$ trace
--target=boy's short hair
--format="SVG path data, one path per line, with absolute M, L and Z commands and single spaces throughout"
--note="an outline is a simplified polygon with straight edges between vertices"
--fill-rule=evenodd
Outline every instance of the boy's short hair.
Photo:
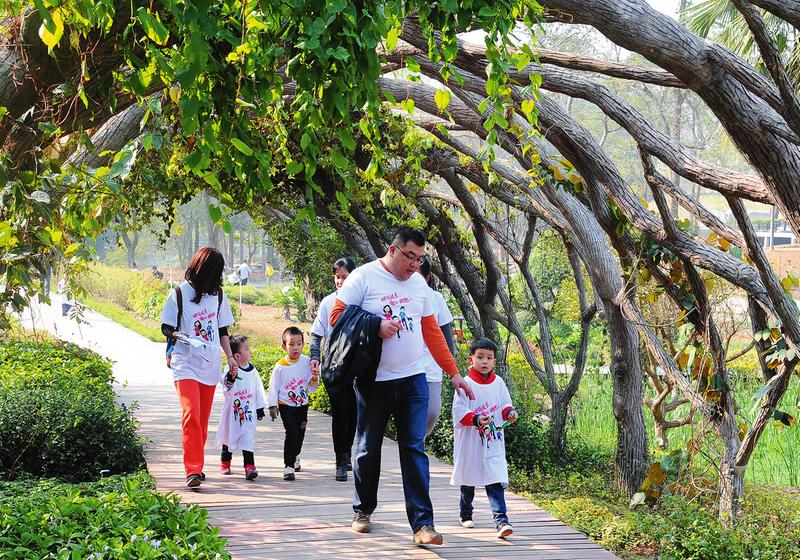
M 304 341 L 304 335 L 301 329 L 295 326 L 290 326 L 285 329 L 282 334 L 281 341 L 282 339 L 282 344 L 285 344 L 287 336 L 292 336 L 299 335 Z
M 235 335 L 230 337 L 229 341 L 232 353 L 235 354 L 239 353 L 240 348 L 244 343 L 248 341 L 248 337 L 244 335 Z
M 469 351 L 470 355 L 474 355 L 476 351 L 480 349 L 487 350 L 491 350 L 496 357 L 497 353 L 497 345 L 490 339 L 485 337 L 476 340 L 471 343 Z

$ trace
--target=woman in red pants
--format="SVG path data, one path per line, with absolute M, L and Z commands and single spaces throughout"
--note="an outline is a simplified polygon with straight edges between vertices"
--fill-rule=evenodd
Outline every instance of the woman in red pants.
M 234 322 L 229 302 L 222 289 L 222 277 L 224 269 L 224 259 L 220 252 L 209 246 L 198 250 L 191 260 L 185 274 L 185 281 L 171 291 L 161 314 L 162 330 L 172 348 L 168 363 L 171 368 L 183 413 L 182 419 L 183 457 L 188 488 L 197 488 L 205 477 L 202 471 L 204 463 L 204 449 L 207 437 L 208 423 L 214 395 L 221 374 L 219 348 L 225 352 L 232 377 L 236 377 L 237 365 L 230 347 L 227 328 Z M 193 326 L 199 323 L 203 328 L 197 329 Z

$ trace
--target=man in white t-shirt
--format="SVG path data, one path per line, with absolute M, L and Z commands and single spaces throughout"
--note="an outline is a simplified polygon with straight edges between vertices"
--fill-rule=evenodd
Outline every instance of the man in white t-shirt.
M 240 280 L 240 285 L 247 285 L 249 276 L 252 270 L 248 263 L 244 260 L 239 267 L 238 273 Z
M 330 318 L 331 325 L 335 324 L 347 305 L 356 305 L 383 318 L 379 333 L 383 340 L 381 356 L 374 383 L 356 379 L 357 427 L 354 472 L 355 486 L 353 530 L 368 533 L 371 529 L 370 517 L 377 506 L 377 495 L 380 473 L 381 448 L 389 417 L 394 416 L 397 435 L 407 514 L 417 544 L 443 544 L 443 536 L 435 531 L 429 488 L 429 463 L 424 447 L 429 391 L 422 365 L 423 346 L 427 345 L 434 359 L 450 376 L 456 391 L 464 390 L 471 395 L 472 391 L 461 376 L 435 318 L 430 291 L 423 278 L 416 273 L 425 254 L 425 236 L 421 231 L 405 227 L 399 229 L 385 256 L 355 269 L 348 277 L 339 291 Z

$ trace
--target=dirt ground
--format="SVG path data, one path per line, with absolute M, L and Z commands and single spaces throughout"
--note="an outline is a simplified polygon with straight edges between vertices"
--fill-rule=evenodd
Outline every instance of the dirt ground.
M 780 246 L 773 250 L 767 250 L 766 252 L 771 264 L 780 277 L 786 276 L 790 271 L 800 275 L 800 245 L 788 245 L 786 246 Z
M 237 333 L 247 335 L 250 339 L 252 344 L 280 344 L 281 334 L 286 327 L 293 325 L 297 326 L 305 333 L 310 333 L 311 322 L 297 322 L 293 312 L 290 320 L 285 319 L 284 309 L 276 307 L 242 304 L 242 312 L 237 329 Z

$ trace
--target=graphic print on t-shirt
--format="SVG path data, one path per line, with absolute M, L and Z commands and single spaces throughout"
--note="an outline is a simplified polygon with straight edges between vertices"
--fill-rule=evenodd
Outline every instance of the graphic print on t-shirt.
M 477 416 L 485 415 L 489 416 L 489 424 L 485 426 L 477 426 L 476 429 L 480 438 L 482 447 L 490 448 L 497 442 L 502 442 L 503 438 L 503 430 L 499 428 L 495 425 L 495 415 L 500 408 L 498 404 L 492 404 L 485 402 L 473 412 Z
M 289 404 L 293 406 L 303 406 L 309 402 L 309 395 L 304 384 L 304 379 L 293 378 L 283 385 L 289 400 Z
M 414 332 L 413 317 L 407 314 L 406 309 L 404 304 L 410 302 L 411 298 L 398 296 L 397 292 L 381 297 L 381 302 L 388 302 L 383 307 L 383 315 L 385 319 L 397 323 L 400 327 L 397 333 L 397 338 L 402 339 L 401 333 L 405 331 Z

